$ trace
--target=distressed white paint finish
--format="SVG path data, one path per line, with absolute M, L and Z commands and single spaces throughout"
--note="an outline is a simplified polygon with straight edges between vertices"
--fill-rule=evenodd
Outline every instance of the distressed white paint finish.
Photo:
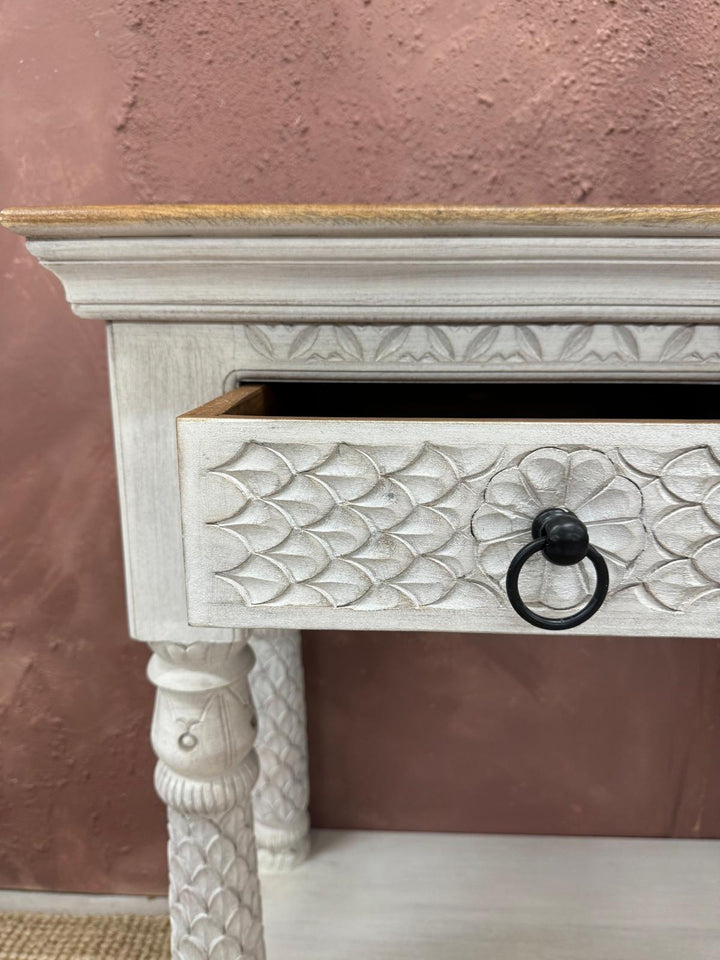
M 720 860 L 717 841 L 485 836 L 376 832 L 314 831 L 312 858 L 294 873 L 263 878 L 263 903 L 268 956 L 285 960 L 368 960 L 438 960 L 595 960 L 716 960 L 720 938 Z M 144 912 L 133 899 L 0 892 L 0 908 L 76 912 Z M 168 908 L 160 899 L 148 906 L 148 913 Z
M 263 359 L 250 346 L 246 325 L 224 324 L 111 324 L 109 342 L 124 535 L 127 592 L 131 635 L 145 641 L 230 640 L 230 633 L 213 627 L 200 632 L 187 626 L 180 527 L 174 420 L 177 414 L 212 398 L 241 377 L 265 373 L 286 376 L 289 369 L 284 360 Z M 327 376 L 431 376 L 443 366 L 438 354 L 444 342 L 462 347 L 468 328 L 459 327 L 449 330 L 445 339 L 437 337 L 433 361 L 423 360 L 429 345 L 425 327 L 385 329 L 389 347 L 398 344 L 398 355 L 391 352 L 382 362 L 349 364 L 347 356 L 335 374 L 332 359 L 313 359 L 312 353 L 293 362 L 308 378 L 323 373 Z M 658 372 L 675 369 L 659 348 L 664 327 L 635 328 L 636 336 L 629 328 L 606 325 L 605 330 L 619 352 L 624 342 L 625 357 L 621 360 L 602 355 L 608 366 L 596 363 L 590 372 L 597 377 L 614 368 L 630 377 L 629 357 L 639 351 L 641 364 Z M 526 350 L 545 349 L 555 335 L 568 337 L 565 327 L 529 328 Z M 329 352 L 331 345 L 325 337 L 340 338 L 353 350 L 352 328 L 321 328 L 318 346 Z M 278 355 L 287 347 L 288 327 L 258 328 L 258 333 L 277 345 Z M 705 337 L 715 327 L 674 328 L 673 351 L 691 329 Z M 587 368 L 570 353 L 564 364 L 583 377 Z M 303 325 L 291 335 L 308 343 L 315 328 Z M 465 367 L 463 376 L 478 376 L 483 357 Z M 370 346 L 376 346 L 382 328 L 367 327 Z M 513 337 L 523 337 L 522 330 L 502 327 L 499 338 L 514 329 Z M 712 377 L 713 361 L 703 367 L 705 376 Z M 553 360 L 546 361 L 546 376 L 553 368 Z M 654 342 L 655 361 L 647 353 Z M 446 367 L 445 376 L 459 376 Z M 408 355 L 414 351 L 419 359 L 415 362 Z M 411 338 L 402 342 L 407 328 Z M 270 370 L 258 369 L 262 361 Z
M 326 628 L 461 630 L 516 632 L 520 624 L 504 593 L 503 580 L 511 555 L 530 538 L 531 519 L 546 506 L 566 506 L 589 523 L 593 538 L 610 563 L 610 594 L 600 611 L 577 631 L 591 634 L 715 636 L 720 602 L 720 429 L 716 423 L 566 422 L 283 419 L 226 415 L 206 416 L 202 409 L 178 421 L 189 612 L 193 622 L 246 626 L 268 623 Z M 540 557 L 528 564 L 531 582 L 528 595 L 553 611 L 577 604 L 592 582 L 576 570 L 552 569 Z M 218 402 L 225 405 L 260 391 L 247 387 Z
M 285 960 L 367 960 L 604 960 L 717 960 L 720 940 L 720 860 L 717 841 L 694 841 L 472 836 L 321 831 L 312 837 L 317 854 L 296 873 L 264 879 L 268 954 Z
M 140 640 L 190 642 L 195 638 L 227 640 L 232 636 L 225 630 L 212 627 L 200 632 L 187 626 L 174 427 L 175 415 L 213 397 L 248 371 L 258 371 L 258 354 L 250 350 L 245 324 L 137 324 L 115 323 L 110 326 L 109 338 L 115 422 L 125 546 L 126 581 L 131 633 Z M 414 375 L 418 369 L 434 370 L 436 366 L 403 361 L 405 375 Z M 322 368 L 328 374 L 333 364 L 307 360 L 306 376 Z M 389 357 L 385 369 L 391 376 L 402 367 Z M 272 332 L 275 339 L 282 336 L 283 328 L 278 328 Z M 633 352 L 635 340 L 628 340 L 627 352 Z M 349 376 L 344 366 L 341 376 Z M 337 334 L 346 328 L 333 328 Z M 702 333 L 712 328 L 700 327 Z
M 541 324 L 535 323 L 401 323 L 391 324 L 363 324 L 245 323 L 236 327 L 238 346 L 242 348 L 243 367 L 229 375 L 224 386 L 228 391 L 244 378 L 261 379 L 268 376 L 303 379 L 422 379 L 445 380 L 577 380 L 716 379 L 720 373 L 720 326 L 713 324 L 643 324 L 590 322 Z
M 195 325 L 180 329 L 174 326 L 113 324 L 108 326 L 108 347 L 123 538 L 129 626 L 133 637 L 144 642 L 192 642 L 196 640 L 226 642 L 233 640 L 230 630 L 212 629 L 199 632 L 188 627 L 184 593 L 174 421 L 179 409 L 211 399 L 217 393 L 227 373 L 228 351 L 232 354 L 232 336 L 230 328 Z
M 62 279 L 78 314 L 111 319 L 110 352 L 131 630 L 137 638 L 163 644 L 227 643 L 235 634 L 219 615 L 210 628 L 187 627 L 172 418 L 247 377 L 501 379 L 716 379 L 720 369 L 720 222 L 717 209 L 671 208 L 662 210 L 382 208 L 157 208 L 9 214 L 4 223 L 32 239 L 31 250 Z M 665 584 L 665 633 L 702 633 L 695 607 L 705 609 L 704 631 L 715 614 L 713 593 L 696 600 L 704 591 L 708 555 L 686 538 L 710 524 L 709 543 L 715 540 L 713 511 L 668 468 L 687 452 L 705 449 L 707 438 L 661 449 L 666 461 L 627 461 L 644 495 L 656 491 L 663 509 L 662 546 L 680 561 L 677 580 Z M 321 625 L 324 612 L 351 627 L 387 627 L 384 611 L 308 610 L 297 608 L 286 626 Z M 442 613 L 428 625 L 425 609 L 414 609 L 405 622 L 428 629 L 483 629 L 484 623 Z M 223 824 L 198 825 L 195 847 L 200 854 L 213 833 L 248 836 L 245 821 L 233 815 Z M 634 606 L 620 626 L 614 614 L 612 632 L 649 632 Z M 416 919 L 419 942 L 449 946 L 458 932 L 437 938 Z M 492 629 L 518 629 L 501 625 L 505 613 L 493 610 Z M 179 817 L 175 837 L 183 839 L 189 823 Z M 276 625 L 264 609 L 255 626 Z M 690 612 L 669 614 L 666 607 L 685 603 Z M 548 948 L 554 960 L 562 956 L 556 943 Z M 543 956 L 537 942 L 528 956 Z M 399 622 L 406 614 L 394 609 L 392 619 Z M 662 957 L 660 941 L 652 960 Z
M 408 237 L 119 237 L 103 239 L 31 240 L 28 248 L 63 281 L 68 299 L 77 315 L 110 320 L 307 320 L 331 322 L 369 321 L 532 321 L 583 320 L 717 322 L 720 318 L 720 238 L 616 237 L 496 236 L 492 226 L 478 223 L 478 236 Z
M 173 960 L 214 960 L 231 957 L 264 960 L 263 928 L 252 813 L 251 792 L 258 773 L 258 759 L 253 749 L 256 722 L 248 678 L 253 662 L 252 649 L 243 642 L 222 645 L 197 642 L 190 644 L 152 644 L 154 652 L 147 673 L 157 690 L 151 740 L 158 759 L 155 776 L 156 790 L 168 807 L 170 891 Z
M 543 510 L 555 507 L 570 510 L 585 523 L 592 545 L 600 550 L 609 568 L 610 584 L 607 603 L 621 590 L 636 582 L 660 560 L 659 552 L 654 550 L 652 559 L 639 565 L 638 560 L 648 547 L 647 524 L 652 539 L 655 516 L 635 476 L 632 480 L 614 461 L 617 451 L 605 452 L 587 448 L 572 450 L 554 447 L 539 447 L 495 472 L 482 493 L 481 504 L 472 519 L 471 530 L 476 542 L 475 562 L 487 579 L 502 591 L 508 569 L 515 554 L 532 539 L 532 521 Z M 593 593 L 595 574 L 589 562 L 564 567 L 548 563 L 543 556 L 535 554 L 522 568 L 522 598 L 537 612 L 550 617 L 582 606 Z M 710 458 L 715 468 L 715 480 L 720 496 L 720 465 Z M 704 544 L 705 526 L 701 523 L 695 538 Z M 704 486 L 696 491 L 701 501 L 706 493 Z
M 127 600 L 131 634 L 147 642 L 230 642 L 233 638 L 232 630 L 189 628 L 187 621 L 180 525 L 175 428 L 176 412 L 216 395 L 233 367 L 244 362 L 234 327 L 222 325 L 172 325 L 113 324 L 107 329 L 123 534 Z M 264 815 L 274 806 L 278 786 L 262 775 L 254 793 L 259 844 L 263 868 L 299 861 L 308 842 L 299 836 L 302 813 L 295 810 L 284 850 L 275 817 L 266 825 Z M 276 710 L 280 703 L 267 705 L 274 713 L 265 721 L 261 702 L 260 735 L 257 748 L 262 765 L 277 771 L 277 737 L 306 756 L 305 731 L 296 718 L 302 714 L 302 665 L 298 655 L 294 677 L 289 671 L 285 682 L 292 687 L 295 713 Z M 277 643 L 282 652 L 297 642 L 292 632 L 286 640 L 278 633 L 265 642 L 250 682 L 263 693 L 276 681 L 271 648 Z M 307 795 L 307 780 L 303 778 L 299 762 L 292 790 L 293 796 Z M 265 730 L 273 730 L 273 740 L 266 746 Z M 273 794 L 263 803 L 265 783 Z
M 298 631 L 256 629 L 248 633 L 257 660 L 249 678 L 251 690 L 258 717 L 256 747 L 260 760 L 260 775 L 253 794 L 256 838 L 261 871 L 273 871 L 291 868 L 303 861 L 309 852 L 309 784 L 304 683 L 300 635 Z

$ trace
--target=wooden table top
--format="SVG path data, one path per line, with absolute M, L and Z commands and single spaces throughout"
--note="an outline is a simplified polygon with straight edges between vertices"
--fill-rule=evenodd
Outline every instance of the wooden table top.
M 566 206 L 560 205 L 510 206 L 249 204 L 161 204 L 153 205 L 22 207 L 0 210 L 0 225 L 31 239 L 58 237 L 149 236 L 357 235 L 398 236 L 417 235 L 432 236 L 445 235 L 464 236 L 499 235 L 720 236 L 720 206 Z

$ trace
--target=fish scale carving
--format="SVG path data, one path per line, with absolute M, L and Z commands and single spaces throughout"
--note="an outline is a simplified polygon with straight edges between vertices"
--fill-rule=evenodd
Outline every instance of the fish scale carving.
M 257 748 L 260 759 L 260 775 L 253 794 L 253 803 L 257 844 L 261 864 L 273 869 L 295 865 L 307 855 L 309 822 L 308 812 L 309 792 L 306 723 L 303 676 L 299 633 L 294 631 L 253 630 L 251 634 L 256 663 L 250 678 L 253 698 L 258 717 Z
M 280 444 L 272 446 L 249 441 L 232 459 L 212 471 L 232 481 L 241 492 L 242 506 L 218 525 L 240 539 L 244 554 L 237 565 L 216 575 L 234 586 L 245 604 L 317 605 L 365 609 L 440 606 L 473 608 L 489 588 L 479 581 L 469 523 L 479 498 L 476 489 L 497 466 L 500 450 L 456 448 L 426 443 L 412 447 Z
M 256 792 L 262 797 L 262 820 L 266 823 L 274 819 L 282 823 L 305 811 L 307 803 L 307 785 L 301 781 L 306 762 L 304 705 L 300 698 L 302 691 L 298 685 L 294 663 L 289 663 L 276 645 L 265 659 L 261 682 L 253 684 L 253 694 L 261 723 L 264 727 L 262 741 L 265 761 L 258 784 L 264 787 Z M 255 649 L 265 651 L 256 640 Z M 256 816 L 260 813 L 256 806 Z
M 264 960 L 263 929 L 252 820 L 239 805 L 211 818 L 168 808 L 171 919 L 172 923 L 173 956 L 186 960 Z

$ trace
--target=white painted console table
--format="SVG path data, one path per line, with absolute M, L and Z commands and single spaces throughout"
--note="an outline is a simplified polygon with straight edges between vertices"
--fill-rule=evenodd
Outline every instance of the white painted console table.
M 283 868 L 302 861 L 307 849 L 307 758 L 299 628 L 539 632 L 512 609 L 505 581 L 513 557 L 535 538 L 538 551 L 524 567 L 519 592 L 533 613 L 556 621 L 583 607 L 608 568 L 608 587 L 594 615 L 574 629 L 585 634 L 716 636 L 720 604 L 720 437 L 713 400 L 720 367 L 720 208 L 548 208 L 158 206 L 6 210 L 0 222 L 28 238 L 30 251 L 61 279 L 76 314 L 107 321 L 131 633 L 154 649 L 148 673 L 158 690 L 152 737 L 157 756 L 156 789 L 168 806 L 171 910 L 174 960 L 260 960 L 264 951 L 255 843 L 267 865 Z M 596 573 L 582 555 L 549 564 L 553 535 L 547 522 L 531 530 L 538 515 L 555 507 L 600 554 Z

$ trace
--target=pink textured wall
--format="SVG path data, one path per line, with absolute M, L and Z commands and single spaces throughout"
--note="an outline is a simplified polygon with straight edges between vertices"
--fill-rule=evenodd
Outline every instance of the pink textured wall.
M 669 2 L 420 0 L 284 0 L 6 0 L 0 22 L 0 200 L 1 204 L 160 201 L 341 201 L 715 203 L 720 124 L 717 85 L 720 7 L 714 0 Z M 544 832 L 720 836 L 720 648 L 716 642 L 345 635 L 306 637 L 314 820 L 319 825 Z M 143 676 L 146 651 L 127 639 L 102 325 L 72 318 L 57 283 L 28 257 L 17 237 L 0 235 L 0 391 L 0 552 L 0 886 L 159 892 L 165 885 L 163 813 L 151 789 L 152 758 L 146 738 L 152 696 Z
M 339 0 L 307 4 L 306 0 L 263 0 L 262 4 L 228 0 L 200 3 L 147 1 L 125 4 L 127 29 L 112 49 L 121 50 L 129 91 L 118 113 L 118 145 L 124 153 L 127 178 L 137 196 L 146 200 L 428 201 L 497 203 L 576 202 L 609 203 L 708 202 L 717 188 L 719 9 L 711 0 L 618 3 L 614 0 L 433 0 Z

